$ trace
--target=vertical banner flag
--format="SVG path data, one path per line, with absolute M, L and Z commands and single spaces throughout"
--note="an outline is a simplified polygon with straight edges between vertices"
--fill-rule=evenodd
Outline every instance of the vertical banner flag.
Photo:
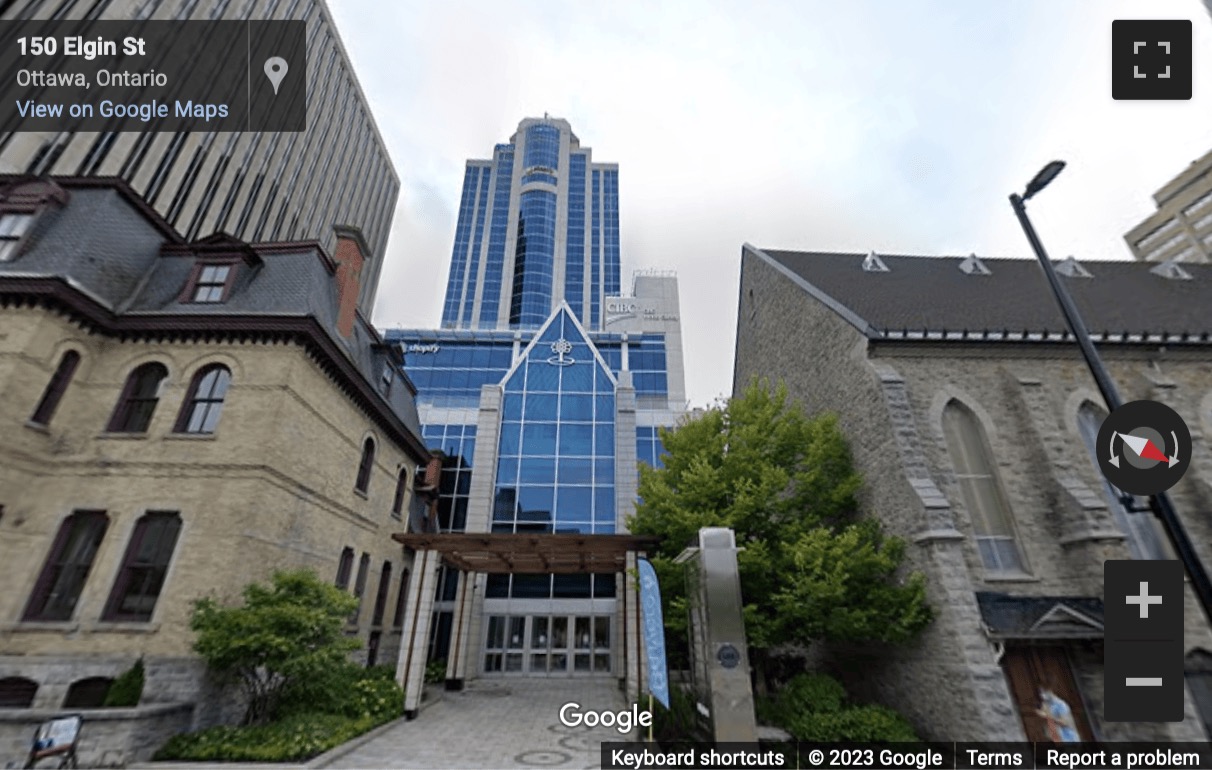
M 648 662 L 649 691 L 666 709 L 670 709 L 668 681 L 667 677 L 664 632 L 659 584 L 652 564 L 646 559 L 637 559 L 644 638 Z

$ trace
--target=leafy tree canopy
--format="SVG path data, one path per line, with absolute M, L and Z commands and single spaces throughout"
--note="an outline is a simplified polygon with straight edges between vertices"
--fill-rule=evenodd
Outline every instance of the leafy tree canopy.
M 349 653 L 358 646 L 358 641 L 344 637 L 343 628 L 357 607 L 357 599 L 322 581 L 308 570 L 274 572 L 269 586 L 253 582 L 243 590 L 243 606 L 223 606 L 210 598 L 195 601 L 190 627 L 198 634 L 194 648 L 218 674 L 235 677 L 249 700 L 245 723 L 260 723 L 272 718 L 280 695 L 287 686 L 345 664 Z
M 684 573 L 671 559 L 694 542 L 701 527 L 730 527 L 736 533 L 747 636 L 751 649 L 758 653 L 782 645 L 805 647 L 816 640 L 904 642 L 921 630 L 931 618 L 920 573 L 901 580 L 897 574 L 904 555 L 904 541 L 885 535 L 876 519 L 858 517 L 856 496 L 862 484 L 834 415 L 809 417 L 789 399 L 785 386 L 753 381 L 744 393 L 661 435 L 666 452 L 661 470 L 641 465 L 639 492 L 642 499 L 630 524 L 631 532 L 664 536 L 661 552 L 654 559 L 667 605 L 666 620 L 671 629 L 686 628 Z

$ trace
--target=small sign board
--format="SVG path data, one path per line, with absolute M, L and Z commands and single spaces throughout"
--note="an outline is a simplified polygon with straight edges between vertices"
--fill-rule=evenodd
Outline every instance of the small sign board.
M 64 755 L 74 761 L 76 748 L 83 717 L 77 714 L 52 719 L 40 724 L 35 733 L 27 767 L 32 767 L 38 760 L 47 757 Z

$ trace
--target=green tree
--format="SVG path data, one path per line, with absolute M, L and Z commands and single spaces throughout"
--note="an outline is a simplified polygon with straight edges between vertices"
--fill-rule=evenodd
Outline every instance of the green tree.
M 282 692 L 294 683 L 323 676 L 324 672 L 347 664 L 349 652 L 358 647 L 357 641 L 344 637 L 343 628 L 358 604 L 355 598 L 320 580 L 308 570 L 274 572 L 269 586 L 253 583 L 243 590 L 243 606 L 222 606 L 210 597 L 194 602 L 191 627 L 197 634 L 194 648 L 214 671 L 237 682 L 248 700 L 244 724 L 261 724 L 273 719 Z
M 885 535 L 876 519 L 858 517 L 856 496 L 862 482 L 833 414 L 810 418 L 789 399 L 785 386 L 753 381 L 744 393 L 661 435 L 667 453 L 662 470 L 641 466 L 639 493 L 642 500 L 629 526 L 634 533 L 664 536 L 660 552 L 652 560 L 662 584 L 667 624 L 673 634 L 685 639 L 686 614 L 684 570 L 671 560 L 694 540 L 701 527 L 728 527 L 735 530 L 747 635 L 760 689 L 766 687 L 775 649 L 804 649 L 815 641 L 904 643 L 931 622 L 922 574 L 897 579 L 904 552 L 903 540 Z

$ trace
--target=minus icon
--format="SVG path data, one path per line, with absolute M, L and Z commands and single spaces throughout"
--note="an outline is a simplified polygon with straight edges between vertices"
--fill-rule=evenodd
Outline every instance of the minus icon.
M 1126 677 L 1126 686 L 1131 687 L 1159 687 L 1163 686 L 1163 679 L 1160 677 Z

